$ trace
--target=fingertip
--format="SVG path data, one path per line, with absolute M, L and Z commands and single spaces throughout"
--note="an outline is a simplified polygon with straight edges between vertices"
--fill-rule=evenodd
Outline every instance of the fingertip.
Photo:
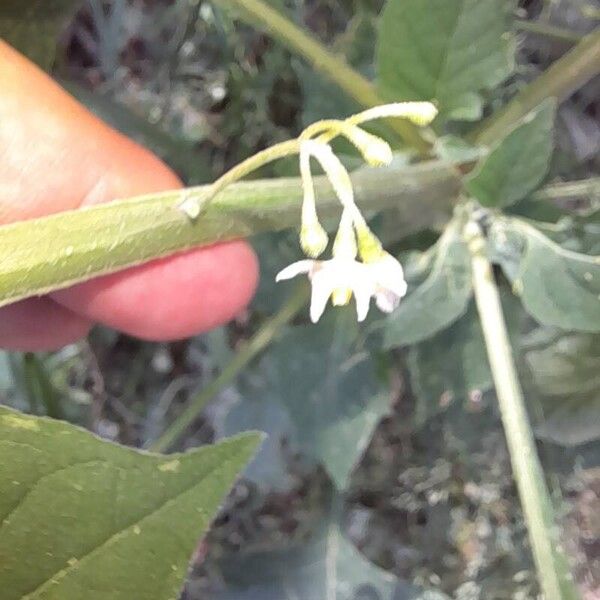
M 181 339 L 203 332 L 229 321 L 249 303 L 255 291 L 258 278 L 258 261 L 249 245 L 241 240 L 193 250 L 114 274 L 98 278 L 52 294 L 59 303 L 91 320 L 97 321 L 139 338 L 156 341 Z
M 0 224 L 42 216 L 81 206 L 180 187 L 181 181 L 158 157 L 103 122 L 78 102 L 36 66 L 9 46 L 0 42 L 0 182 Z
M 92 324 L 88 319 L 74 314 L 70 311 L 47 298 L 32 298 L 11 305 L 0 308 L 0 347 L 7 350 L 37 352 L 54 350 L 74 342 L 86 336 Z

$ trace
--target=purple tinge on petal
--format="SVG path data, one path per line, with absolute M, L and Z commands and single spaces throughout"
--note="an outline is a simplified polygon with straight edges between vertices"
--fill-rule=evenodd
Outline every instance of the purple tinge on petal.
M 375 297 L 377 306 L 382 312 L 389 313 L 393 312 L 396 309 L 400 302 L 400 296 L 391 291 L 387 290 L 383 290 L 376 293 Z

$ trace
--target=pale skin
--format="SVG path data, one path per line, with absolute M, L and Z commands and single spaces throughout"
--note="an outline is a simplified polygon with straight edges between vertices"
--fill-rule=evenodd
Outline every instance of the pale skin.
M 175 174 L 154 155 L 104 124 L 79 104 L 44 73 L 0 39 L 0 225 L 115 199 L 180 187 L 181 183 Z M 96 321 L 148 341 L 180 339 L 209 329 L 230 320 L 249 302 L 256 287 L 258 272 L 256 256 L 245 242 L 237 241 L 198 249 L 86 282 L 41 298 L 28 299 L 0 309 L 0 347 L 13 350 L 46 350 L 55 349 L 84 337 Z

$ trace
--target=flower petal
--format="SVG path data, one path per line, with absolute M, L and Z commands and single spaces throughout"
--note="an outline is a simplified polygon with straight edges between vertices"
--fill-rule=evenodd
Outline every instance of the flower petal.
M 389 290 L 383 290 L 375 293 L 376 305 L 381 311 L 385 313 L 391 313 L 396 309 L 400 302 L 400 297 L 393 292 Z
M 286 267 L 277 274 L 276 279 L 277 282 L 284 280 L 290 279 L 300 274 L 305 273 L 311 273 L 315 265 L 316 261 L 312 260 L 302 260 L 291 264 Z
M 379 289 L 388 290 L 392 292 L 397 296 L 401 298 L 406 294 L 407 287 L 402 266 L 394 257 L 386 253 L 384 257 L 368 265 L 373 268 L 374 276 Z
M 329 299 L 333 291 L 335 282 L 329 277 L 327 275 L 326 271 L 321 271 L 312 278 L 312 289 L 310 311 L 311 322 L 316 323 L 322 315 Z
M 356 302 L 357 318 L 358 322 L 364 321 L 368 313 L 370 306 L 370 300 L 372 295 L 371 290 L 366 287 L 355 287 L 354 292 Z

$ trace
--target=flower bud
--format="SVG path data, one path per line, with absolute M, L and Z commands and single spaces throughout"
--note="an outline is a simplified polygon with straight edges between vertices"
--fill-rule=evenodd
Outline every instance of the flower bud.
M 404 118 L 409 120 L 417 125 L 422 126 L 428 125 L 434 120 L 438 113 L 437 107 L 430 102 L 423 102 L 415 101 L 413 102 L 399 102 L 378 106 L 358 114 L 355 118 L 351 116 L 349 120 L 354 123 L 363 122 L 375 119 L 394 117 Z
M 357 148 L 367 163 L 371 166 L 377 167 L 390 164 L 393 158 L 392 150 L 387 142 L 380 138 L 367 132 L 360 128 L 350 124 L 344 123 L 343 129 L 341 129 L 341 133 Z
M 300 242 L 302 249 L 306 255 L 312 258 L 318 257 L 327 247 L 329 240 L 327 233 L 318 221 L 315 219 L 309 222 L 303 222 L 301 227 L 300 238 Z

